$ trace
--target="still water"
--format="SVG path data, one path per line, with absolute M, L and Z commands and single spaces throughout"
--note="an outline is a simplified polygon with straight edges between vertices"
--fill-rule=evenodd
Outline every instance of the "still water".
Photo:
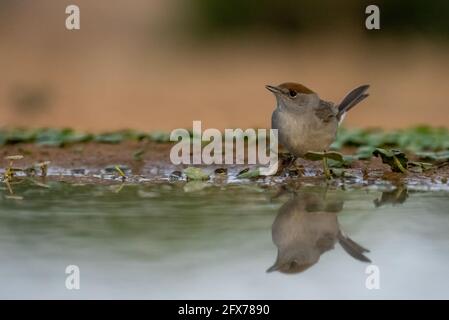
M 446 190 L 429 192 L 399 188 L 342 188 L 309 186 L 283 190 L 271 186 L 241 184 L 220 186 L 196 183 L 137 185 L 77 185 L 51 181 L 48 189 L 24 183 L 14 187 L 23 200 L 6 198 L 4 190 L 0 199 L 0 298 L 172 298 L 193 299 L 197 298 L 272 299 L 325 298 L 449 298 L 449 194 Z M 80 290 L 67 290 L 65 269 L 69 265 L 77 265 L 80 271 Z

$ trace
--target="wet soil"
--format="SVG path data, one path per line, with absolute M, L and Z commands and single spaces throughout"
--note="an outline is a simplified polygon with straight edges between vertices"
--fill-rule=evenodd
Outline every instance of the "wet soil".
M 189 165 L 173 165 L 169 159 L 170 150 L 172 145 L 168 143 L 157 143 L 150 141 L 126 141 L 119 144 L 101 144 L 95 142 L 71 145 L 63 148 L 42 147 L 34 144 L 22 144 L 3 146 L 0 152 L 0 170 L 1 174 L 10 162 L 3 158 L 10 155 L 22 154 L 25 158 L 14 162 L 14 167 L 23 168 L 28 168 L 40 162 L 50 161 L 48 168 L 48 178 L 59 180 L 70 180 L 74 182 L 87 182 L 100 183 L 125 180 L 139 183 L 187 179 L 181 172 Z M 363 160 L 354 161 L 349 168 L 344 168 L 344 174 L 334 178 L 330 183 L 360 185 L 366 186 L 383 184 L 417 186 L 429 189 L 449 189 L 449 167 L 448 163 L 433 166 L 430 170 L 420 173 L 408 172 L 407 174 L 392 172 L 389 166 L 382 163 L 381 159 L 373 157 L 369 160 Z M 241 170 L 255 166 L 241 165 L 204 165 L 200 166 L 211 178 L 212 182 L 226 183 L 233 182 L 284 184 L 315 184 L 328 183 L 323 176 L 321 162 L 298 159 L 290 167 L 282 166 L 277 175 L 255 179 L 237 179 L 236 177 Z M 228 172 L 224 175 L 214 171 L 218 168 L 226 168 Z M 119 166 L 127 177 L 121 177 L 115 166 Z M 350 154 L 355 150 L 345 149 L 343 154 Z

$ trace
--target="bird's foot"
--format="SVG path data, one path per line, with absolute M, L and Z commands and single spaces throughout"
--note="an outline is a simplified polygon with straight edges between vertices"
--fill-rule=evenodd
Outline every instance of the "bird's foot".
M 327 180 L 331 180 L 332 178 L 332 177 L 328 164 L 327 159 L 328 158 L 324 156 L 322 159 L 323 159 L 323 172 Z
M 304 176 L 305 172 L 305 169 L 303 164 L 297 162 L 298 158 L 297 158 L 293 160 L 286 169 L 286 174 L 291 177 L 299 177 Z

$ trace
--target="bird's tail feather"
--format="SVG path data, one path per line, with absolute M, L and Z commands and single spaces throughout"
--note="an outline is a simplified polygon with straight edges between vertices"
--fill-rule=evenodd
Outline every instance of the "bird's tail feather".
M 352 240 L 341 232 L 339 232 L 338 237 L 339 242 L 343 249 L 350 255 L 354 258 L 360 261 L 365 262 L 371 262 L 371 260 L 363 254 L 370 251 L 361 246 Z
M 356 88 L 347 94 L 338 106 L 338 112 L 337 116 L 340 120 L 344 114 L 356 105 L 369 96 L 370 95 L 366 93 L 367 89 L 368 91 L 369 85 L 363 85 Z

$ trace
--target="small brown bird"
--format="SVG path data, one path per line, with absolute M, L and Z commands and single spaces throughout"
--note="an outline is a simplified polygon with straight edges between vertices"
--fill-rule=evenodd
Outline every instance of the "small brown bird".
M 338 127 L 342 121 L 347 112 L 364 99 L 368 97 L 367 91 L 370 85 L 362 85 L 349 92 L 338 105 L 321 99 L 315 92 L 300 84 L 289 82 L 276 86 L 267 85 L 266 88 L 274 94 L 277 102 L 277 106 L 272 115 L 272 128 L 278 130 L 280 144 L 284 146 L 288 151 L 296 157 L 301 157 L 305 154 L 310 151 L 320 152 L 327 151 L 329 147 L 335 140 Z M 325 175 L 329 178 L 330 174 L 324 157 L 323 159 L 324 171 Z
M 359 245 L 342 232 L 337 215 L 343 208 L 343 200 L 338 197 L 310 190 L 308 191 L 300 191 L 280 208 L 278 213 L 272 226 L 272 239 L 278 250 L 276 261 L 266 272 L 278 271 L 284 273 L 299 273 L 306 270 L 318 262 L 321 255 L 330 250 L 334 249 L 335 244 L 338 242 L 347 253 L 357 260 L 364 262 L 370 262 L 370 259 L 364 255 L 368 250 Z

